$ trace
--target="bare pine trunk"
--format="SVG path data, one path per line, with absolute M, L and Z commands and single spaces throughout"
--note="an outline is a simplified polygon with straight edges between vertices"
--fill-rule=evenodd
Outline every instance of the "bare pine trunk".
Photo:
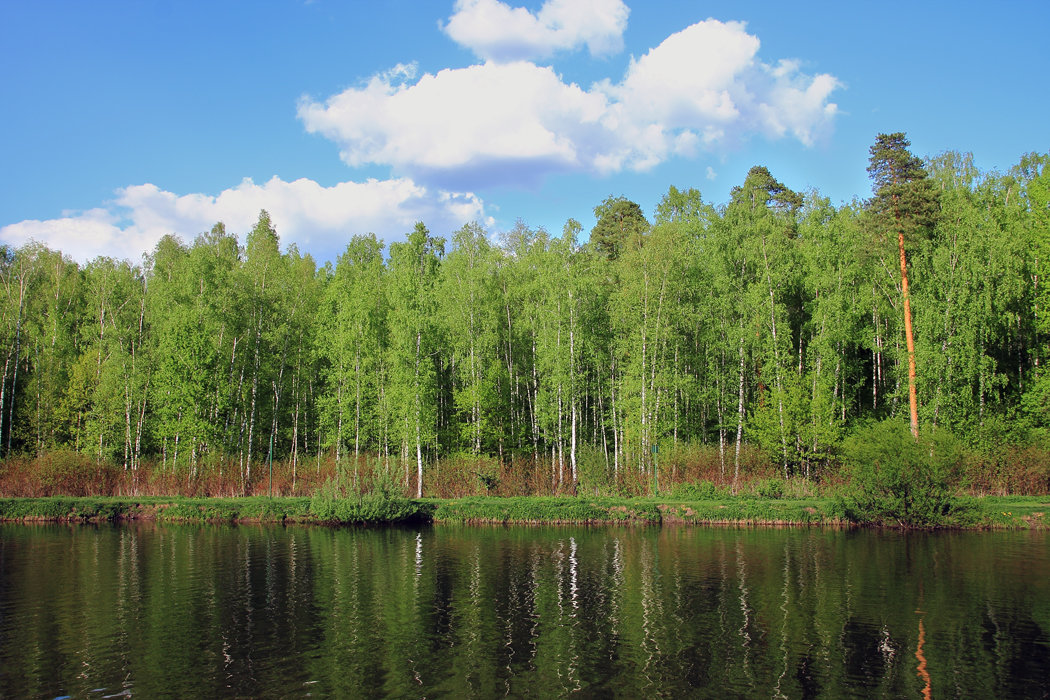
M 909 290 L 907 273 L 903 231 L 899 230 L 898 235 L 899 256 L 902 281 L 902 291 L 904 306 L 906 344 L 908 356 L 908 379 L 910 420 L 913 437 L 917 440 L 919 436 L 918 427 L 916 375 L 915 352 Z

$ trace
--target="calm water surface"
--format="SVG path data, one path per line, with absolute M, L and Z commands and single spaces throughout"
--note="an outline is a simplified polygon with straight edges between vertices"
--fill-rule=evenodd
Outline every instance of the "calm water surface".
M 286 697 L 309 696 L 364 697 L 923 697 L 1048 697 L 1050 687 L 1050 534 L 1033 532 L 918 534 L 777 529 L 436 527 L 386 530 L 134 524 L 122 526 L 0 525 L 0 697 Z

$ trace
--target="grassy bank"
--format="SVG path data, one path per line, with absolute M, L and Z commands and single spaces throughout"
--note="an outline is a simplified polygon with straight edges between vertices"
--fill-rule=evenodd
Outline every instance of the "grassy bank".
M 617 499 L 613 498 L 473 498 L 433 501 L 435 523 L 625 523 L 658 524 L 664 523 L 805 525 L 812 524 L 843 524 L 833 511 L 832 501 L 824 499 L 787 500 L 743 498 L 727 498 L 715 500 L 683 500 L 652 498 Z
M 436 523 L 613 523 L 723 525 L 817 526 L 850 526 L 839 500 L 830 498 L 786 499 L 774 498 L 729 497 L 716 499 L 699 499 L 637 498 L 633 499 L 589 498 L 472 498 L 428 501 L 434 506 L 433 518 Z M 960 499 L 959 506 L 939 527 L 970 529 L 1050 529 L 1050 497 L 987 497 Z
M 332 517 L 326 512 L 320 512 L 309 497 L 284 497 L 271 499 L 264 497 L 224 498 L 173 498 L 155 497 L 139 498 L 105 497 L 101 498 L 79 497 L 50 497 L 46 498 L 0 498 L 0 521 L 100 522 L 105 521 L 151 520 L 163 522 L 265 523 L 356 524 L 387 524 L 431 521 L 431 508 L 428 504 L 406 501 L 408 507 L 390 511 L 370 511 L 362 515 L 353 499 L 347 499 L 347 507 L 342 510 L 341 517 Z
M 236 522 L 379 525 L 396 523 L 477 524 L 711 524 L 790 526 L 849 526 L 835 499 L 770 499 L 739 497 L 702 500 L 546 497 L 435 499 L 414 500 L 398 499 L 396 503 L 379 503 L 348 499 L 332 504 L 300 497 L 264 498 L 86 498 L 0 498 L 0 521 L 96 522 L 130 520 L 154 520 L 164 522 Z M 1043 497 L 990 497 L 964 499 L 961 506 L 943 526 L 970 529 L 997 528 L 1013 529 L 1026 528 L 1050 529 L 1050 499 Z

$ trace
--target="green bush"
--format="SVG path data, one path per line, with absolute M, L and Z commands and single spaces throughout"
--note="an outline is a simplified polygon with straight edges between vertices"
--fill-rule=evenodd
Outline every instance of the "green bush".
M 930 527 L 950 524 L 960 505 L 956 495 L 962 471 L 964 453 L 952 436 L 944 431 L 924 432 L 917 442 L 904 423 L 892 419 L 862 426 L 844 444 L 845 467 L 850 481 L 838 497 L 837 506 L 848 520 L 859 523 L 894 525 L 905 527 Z
M 672 498 L 678 500 L 693 501 L 718 500 L 730 497 L 732 492 L 727 488 L 719 487 L 710 481 L 700 481 L 693 483 L 682 483 L 675 485 L 668 495 Z
M 577 458 L 578 493 L 596 496 L 604 496 L 616 492 L 616 485 L 611 470 L 607 464 L 605 453 L 597 447 L 583 442 L 579 447 Z
M 781 499 L 785 494 L 785 483 L 783 479 L 777 478 L 773 478 L 759 481 L 755 487 L 755 492 L 759 497 L 769 499 Z
M 310 511 L 318 520 L 351 524 L 394 523 L 408 522 L 428 519 L 429 506 L 404 498 L 393 481 L 380 472 L 376 472 L 369 491 L 361 492 L 351 488 L 347 478 L 341 475 L 321 486 L 310 500 Z
M 96 464 L 92 458 L 70 449 L 57 449 L 39 457 L 36 461 L 38 478 L 43 495 L 56 496 L 84 496 L 109 492 L 114 481 L 114 468 L 108 464 Z
M 493 465 L 485 471 L 476 471 L 476 475 L 478 479 L 479 484 L 484 488 L 486 493 L 492 494 L 498 489 L 500 481 L 498 470 L 498 465 Z

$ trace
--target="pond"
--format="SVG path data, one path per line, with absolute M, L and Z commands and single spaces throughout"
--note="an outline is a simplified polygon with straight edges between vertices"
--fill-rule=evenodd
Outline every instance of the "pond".
M 466 697 L 923 697 L 1046 697 L 1050 672 L 1050 535 L 1044 532 L 918 533 L 870 531 L 677 527 L 428 527 L 420 529 L 334 529 L 300 526 L 180 526 L 139 523 L 124 525 L 0 525 L 0 696 L 7 697 Z

